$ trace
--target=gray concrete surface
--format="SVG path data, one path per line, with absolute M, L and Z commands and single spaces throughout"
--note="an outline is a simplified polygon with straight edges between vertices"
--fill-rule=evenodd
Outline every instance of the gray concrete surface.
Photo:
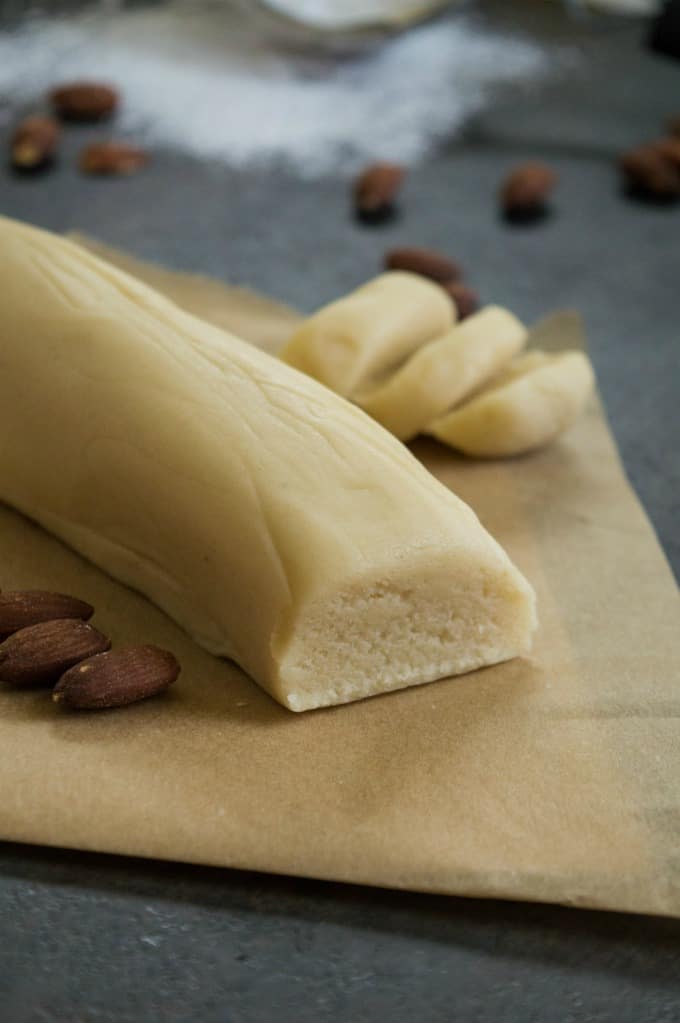
M 575 306 L 584 313 L 599 381 L 625 465 L 679 574 L 680 210 L 640 205 L 622 197 L 612 162 L 618 149 L 656 135 L 667 115 L 680 112 L 680 66 L 644 52 L 639 24 L 605 20 L 567 20 L 558 5 L 489 3 L 486 16 L 499 28 L 511 23 L 555 46 L 555 72 L 537 86 L 500 91 L 490 109 L 471 123 L 464 138 L 449 143 L 408 178 L 400 220 L 382 229 L 360 228 L 348 215 L 346 181 L 330 179 L 310 184 L 280 172 L 236 173 L 174 154 L 158 153 L 151 169 L 133 179 L 109 182 L 79 178 L 72 157 L 93 129 L 72 129 L 58 170 L 35 181 L 0 175 L 0 211 L 54 229 L 79 228 L 149 258 L 247 283 L 310 310 L 375 273 L 385 247 L 399 242 L 438 246 L 460 259 L 484 298 L 506 304 L 531 322 L 557 306 Z M 609 1021 L 643 1023 L 680 1020 L 680 923 L 545 907 L 456 900 L 6 845 L 0 847 L 0 1016 L 2 1023 L 184 1021 L 243 1023 L 262 1020 L 305 1021 Z M 553 217 L 534 228 L 510 228 L 498 219 L 493 201 L 498 179 L 513 162 L 535 156 L 550 160 L 562 175 Z

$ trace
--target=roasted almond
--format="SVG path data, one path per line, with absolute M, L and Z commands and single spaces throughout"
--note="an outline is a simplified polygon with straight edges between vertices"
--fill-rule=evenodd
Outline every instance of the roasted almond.
M 62 619 L 29 626 L 14 633 L 0 645 L 0 680 L 16 686 L 29 686 L 52 685 L 70 667 L 110 648 L 110 640 L 90 625 L 78 620 Z
M 680 196 L 680 165 L 676 164 L 668 155 L 668 148 L 660 148 L 658 143 L 651 143 L 628 151 L 621 156 L 619 162 L 626 186 L 632 194 L 662 201 L 672 200 Z
M 91 605 L 83 601 L 64 594 L 40 590 L 23 590 L 0 593 L 0 640 L 23 628 L 43 622 L 59 619 L 79 619 L 86 621 L 92 617 L 94 610 Z
M 133 174 L 147 165 L 149 159 L 148 155 L 144 150 L 124 142 L 107 141 L 91 144 L 83 149 L 79 158 L 79 168 L 83 173 L 93 175 L 105 175 L 112 176 Z
M 460 266 L 453 260 L 436 250 L 416 247 L 402 247 L 389 250 L 385 257 L 385 267 L 390 270 L 405 270 L 431 279 L 440 283 L 447 283 L 460 277 L 462 273 Z
M 53 700 L 71 709 L 98 710 L 124 706 L 160 694 L 176 680 L 180 672 L 180 667 L 174 656 L 169 652 L 151 645 L 143 645 L 119 649 L 96 655 L 65 672 L 54 689 Z
M 11 164 L 17 170 L 25 172 L 41 170 L 53 162 L 61 136 L 61 128 L 57 121 L 49 117 L 35 115 L 27 118 L 20 122 L 15 130 L 11 145 Z
M 52 90 L 50 97 L 53 107 L 58 116 L 66 121 L 89 122 L 97 122 L 110 118 L 118 107 L 119 99 L 117 91 L 112 87 L 104 83 L 89 81 L 77 81 L 63 84 Z
M 389 219 L 396 213 L 396 200 L 402 184 L 405 173 L 404 167 L 393 163 L 379 162 L 370 165 L 363 170 L 356 180 L 354 186 L 354 200 L 357 217 L 365 223 L 380 223 Z
M 653 144 L 654 148 L 669 162 L 674 166 L 680 170 L 680 136 L 678 137 L 670 137 L 664 138 Z
M 457 310 L 458 320 L 463 320 L 475 312 L 479 306 L 479 301 L 477 293 L 471 288 L 459 281 L 454 280 L 442 285 L 454 301 Z
M 520 222 L 528 222 L 542 217 L 547 211 L 547 201 L 555 186 L 557 179 L 555 171 L 547 165 L 539 162 L 531 162 L 516 167 L 503 181 L 499 196 L 502 209 L 507 219 Z
M 675 116 L 670 119 L 667 123 L 667 128 L 669 135 L 676 138 L 680 138 L 680 116 Z

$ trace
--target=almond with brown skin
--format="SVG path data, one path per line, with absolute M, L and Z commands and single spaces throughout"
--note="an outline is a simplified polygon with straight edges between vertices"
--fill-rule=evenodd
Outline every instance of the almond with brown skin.
M 402 247 L 389 250 L 385 257 L 385 267 L 389 270 L 405 270 L 428 278 L 440 283 L 446 283 L 459 278 L 462 274 L 460 266 L 453 260 L 436 250 L 416 247 Z
M 547 202 L 556 184 L 557 176 L 554 170 L 546 164 L 535 162 L 529 162 L 515 168 L 503 181 L 500 191 L 500 203 L 506 219 L 517 222 L 530 222 L 543 217 L 547 212 Z
M 23 687 L 52 685 L 67 669 L 84 660 L 109 649 L 111 644 L 109 639 L 90 625 L 78 620 L 62 619 L 29 626 L 14 633 L 0 645 L 0 681 Z
M 0 593 L 0 640 L 28 626 L 57 619 L 79 619 L 87 622 L 95 611 L 91 605 L 81 600 L 64 594 L 39 590 L 23 590 Z
M 680 136 L 678 137 L 672 137 L 664 138 L 653 144 L 658 153 L 674 166 L 680 170 Z
M 477 293 L 471 288 L 459 281 L 455 280 L 442 285 L 454 301 L 457 311 L 459 321 L 464 319 L 476 312 L 479 306 L 479 301 Z
M 656 142 L 627 151 L 621 156 L 619 162 L 626 186 L 632 194 L 660 201 L 671 201 L 680 196 L 680 168 Z
M 60 679 L 53 692 L 53 700 L 71 709 L 100 710 L 125 706 L 159 694 L 169 687 L 177 678 L 181 669 L 174 656 L 169 652 L 151 645 L 143 645 L 119 649 L 97 655 L 69 669 Z
M 109 141 L 91 144 L 82 151 L 79 158 L 79 168 L 84 174 L 115 176 L 133 174 L 147 165 L 149 159 L 148 155 L 144 150 L 124 142 Z
M 117 91 L 112 87 L 104 83 L 89 81 L 77 81 L 64 84 L 52 90 L 50 98 L 55 111 L 62 120 L 81 122 L 98 122 L 110 118 L 118 107 L 119 99 Z
M 44 169 L 53 162 L 59 143 L 61 135 L 61 128 L 57 121 L 48 117 L 36 115 L 24 119 L 16 128 L 11 145 L 11 164 L 17 170 L 24 172 L 30 172 Z
M 354 200 L 357 217 L 365 223 L 381 223 L 391 218 L 396 213 L 396 202 L 405 174 L 404 168 L 397 164 L 385 162 L 377 162 L 366 167 L 354 182 Z

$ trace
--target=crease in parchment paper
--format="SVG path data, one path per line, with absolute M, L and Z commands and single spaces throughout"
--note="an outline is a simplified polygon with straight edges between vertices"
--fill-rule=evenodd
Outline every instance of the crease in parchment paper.
M 45 694 L 0 691 L 0 838 L 458 895 L 512 898 L 680 916 L 680 641 L 678 589 L 645 514 L 627 481 L 598 400 L 560 441 L 532 456 L 501 462 L 467 460 L 428 440 L 417 441 L 412 450 L 437 477 L 470 504 L 537 589 L 540 626 L 532 656 L 459 677 L 341 707 L 295 716 L 275 703 L 234 665 L 206 653 L 145 598 L 117 583 L 24 517 L 0 505 L 1 587 L 42 587 L 72 592 L 96 605 L 96 623 L 117 643 L 152 642 L 172 649 L 183 665 L 182 676 L 168 697 L 105 714 L 74 716 L 59 714 Z M 79 238 L 99 254 L 152 284 L 191 311 L 274 352 L 299 320 L 296 312 L 256 295 L 202 277 L 172 273 Z M 550 343 L 572 345 L 579 330 L 572 315 Z

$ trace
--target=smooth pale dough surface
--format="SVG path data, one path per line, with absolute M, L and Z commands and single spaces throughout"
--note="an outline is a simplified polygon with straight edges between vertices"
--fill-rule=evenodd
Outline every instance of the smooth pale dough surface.
M 0 497 L 47 528 L 117 578 L 143 591 L 210 651 L 231 657 L 285 706 L 298 710 L 343 702 L 461 672 L 526 652 L 535 622 L 533 590 L 467 506 L 430 475 L 404 447 L 357 408 L 276 359 L 186 313 L 149 288 L 62 238 L 0 218 L 0 280 L 3 296 L 0 336 Z
M 426 342 L 442 334 L 452 326 L 456 315 L 455 305 L 443 289 L 425 278 L 407 272 L 393 271 L 381 275 L 344 297 L 326 306 L 305 320 L 279 354 L 285 362 L 321 382 L 338 394 L 349 397 L 366 390 Z
M 469 401 L 430 425 L 427 432 L 468 455 L 480 457 L 500 457 L 522 454 L 547 444 L 571 425 L 582 412 L 594 386 L 594 374 L 588 357 L 582 352 L 574 351 L 552 354 L 531 350 L 517 359 L 496 377 L 490 386 Z
M 147 284 L 170 299 L 183 310 L 258 346 L 271 354 L 279 351 L 302 321 L 302 316 L 292 308 L 247 288 L 225 283 L 200 274 L 179 272 L 141 260 L 79 232 L 69 232 L 68 237 L 100 258 Z
M 356 401 L 365 411 L 401 440 L 409 441 L 436 419 L 492 377 L 522 349 L 528 337 L 526 327 L 511 313 L 497 306 L 489 306 L 422 347 L 385 383 L 364 395 L 359 395 Z

